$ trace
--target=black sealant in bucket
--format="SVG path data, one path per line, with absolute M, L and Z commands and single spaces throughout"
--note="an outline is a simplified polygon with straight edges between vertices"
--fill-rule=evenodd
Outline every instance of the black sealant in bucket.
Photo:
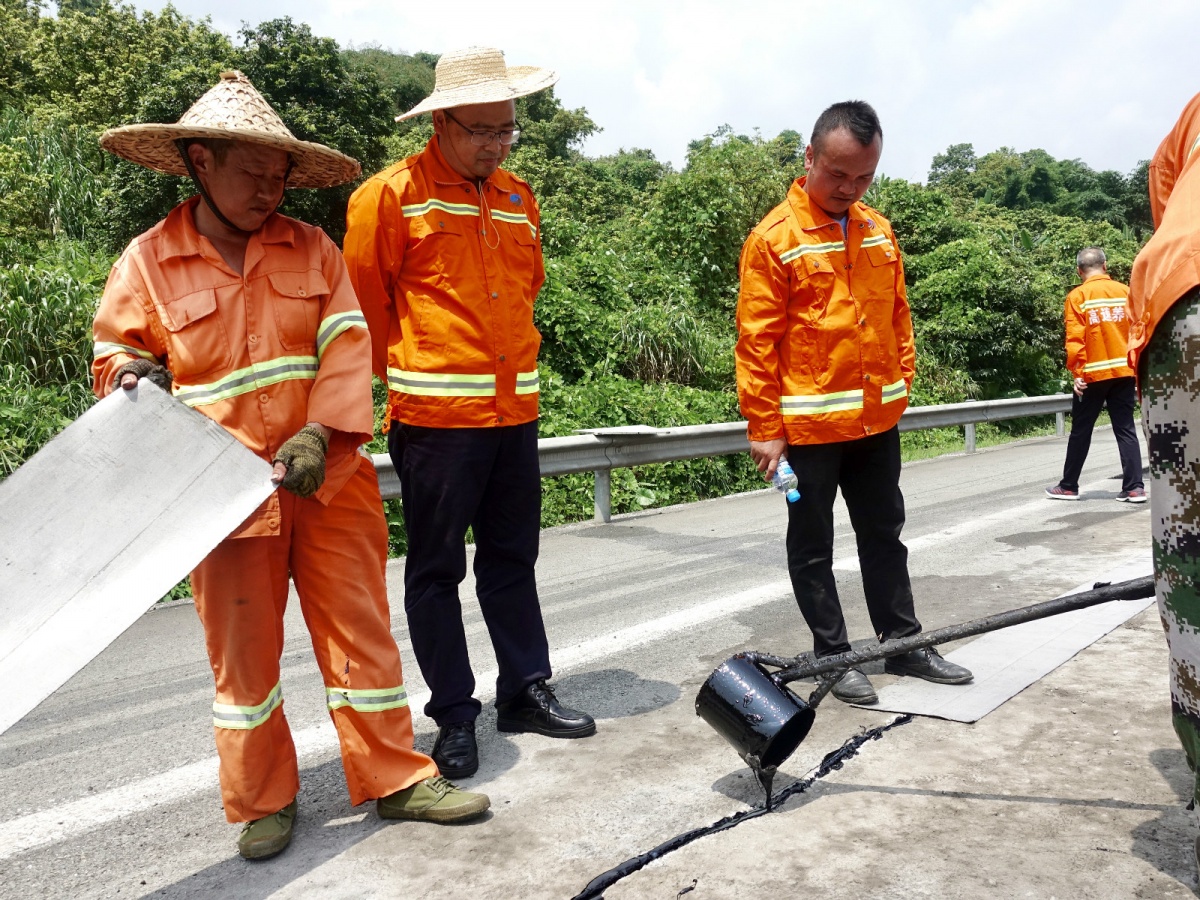
M 696 699 L 696 713 L 728 741 L 751 768 L 766 792 L 770 803 L 771 785 L 775 771 L 792 753 L 808 733 L 815 718 L 815 710 L 756 664 L 747 654 L 736 654 L 713 671 L 700 690 Z

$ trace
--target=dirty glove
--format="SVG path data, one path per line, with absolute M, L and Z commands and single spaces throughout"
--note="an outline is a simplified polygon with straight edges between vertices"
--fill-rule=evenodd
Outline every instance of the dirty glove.
M 325 478 L 325 459 L 328 448 L 328 442 L 319 430 L 311 426 L 306 426 L 281 446 L 272 463 L 282 462 L 288 469 L 280 486 L 303 498 L 310 497 L 319 489 Z
M 169 370 L 165 367 L 143 358 L 138 358 L 127 363 L 118 369 L 114 377 L 114 384 L 119 387 L 124 374 L 134 374 L 139 380 L 146 378 L 158 387 L 169 393 L 171 389 L 173 378 Z

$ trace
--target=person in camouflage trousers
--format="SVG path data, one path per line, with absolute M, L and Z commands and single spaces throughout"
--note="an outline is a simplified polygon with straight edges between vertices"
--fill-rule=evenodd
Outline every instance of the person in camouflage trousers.
M 1149 167 L 1149 193 L 1155 232 L 1137 257 L 1131 274 L 1129 360 L 1138 376 L 1144 428 L 1149 448 L 1149 481 L 1156 594 L 1170 652 L 1170 686 L 1173 723 L 1193 774 L 1200 768 L 1200 97 L 1198 93 L 1185 107 L 1177 123 L 1158 148 Z M 1193 800 L 1200 800 L 1200 781 L 1193 781 Z M 1195 852 L 1200 866 L 1200 837 L 1195 838 Z

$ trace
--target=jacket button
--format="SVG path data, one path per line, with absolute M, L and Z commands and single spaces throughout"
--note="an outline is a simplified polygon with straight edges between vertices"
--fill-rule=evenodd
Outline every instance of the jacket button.
M 859 324 L 861 326 L 865 326 L 867 323 L 867 321 L 865 317 L 864 317 L 860 319 Z
M 269 396 L 266 392 L 260 395 L 260 402 L 265 403 L 269 402 Z
M 497 358 L 502 362 L 506 360 L 506 359 L 505 355 L 501 355 Z
M 498 298 L 498 292 L 492 292 L 491 294 L 491 298 L 494 299 Z
M 870 376 L 868 375 L 864 375 L 862 380 L 866 383 L 870 383 Z
M 253 344 L 258 341 L 258 336 L 251 333 L 248 337 L 249 343 Z
M 308 295 L 305 289 L 301 288 L 298 289 L 298 294 L 300 297 L 304 297 Z
M 501 423 L 504 421 L 504 417 L 502 416 L 498 416 L 497 421 Z
M 872 429 L 868 426 L 864 428 L 865 432 L 865 433 L 870 434 Z

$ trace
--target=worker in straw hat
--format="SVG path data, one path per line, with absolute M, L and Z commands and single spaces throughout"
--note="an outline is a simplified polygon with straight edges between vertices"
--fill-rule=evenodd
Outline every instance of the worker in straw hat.
M 391 634 L 384 573 L 387 535 L 374 468 L 358 448 L 373 434 L 369 336 L 338 250 L 321 230 L 276 213 L 286 187 L 327 187 L 351 180 L 361 171 L 357 161 L 323 145 L 297 140 L 243 74 L 228 73 L 175 124 L 134 125 L 107 131 L 100 139 L 105 150 L 157 171 L 193 177 L 199 192 L 130 244 L 112 270 L 95 319 L 94 391 L 100 396 L 148 378 L 173 387 L 174 397 L 219 423 L 273 467 L 278 490 L 192 572 L 192 586 L 216 683 L 213 719 L 226 817 L 244 824 L 237 847 L 244 858 L 266 858 L 283 850 L 291 840 L 299 782 L 296 753 L 283 709 L 280 669 L 289 574 L 293 577 L 326 687 L 327 705 L 337 731 L 352 804 L 375 798 L 380 816 L 443 822 L 478 817 L 490 806 L 486 795 L 462 792 L 440 775 L 431 758 L 413 750 L 413 733 L 397 646 Z
M 537 204 L 528 184 L 500 168 L 520 135 L 513 99 L 551 87 L 558 75 L 546 69 L 507 66 L 499 50 L 476 47 L 443 55 L 437 64 L 434 93 L 397 120 L 432 112 L 434 135 L 423 150 L 368 179 L 349 200 L 344 254 L 371 333 L 374 371 L 388 386 L 387 422 L 389 450 L 399 476 L 409 543 L 405 572 L 405 608 L 416 658 L 432 695 L 424 711 L 440 726 L 432 757 L 451 778 L 472 776 L 479 766 L 475 722 L 481 711 L 468 654 L 458 591 L 466 572 L 465 535 L 474 531 L 476 594 L 497 658 L 496 706 L 498 730 L 570 738 L 594 734 L 593 717 L 561 705 L 547 681 L 552 676 L 547 637 L 539 605 L 534 569 L 538 553 L 541 493 L 537 443 L 539 334 L 533 324 L 533 303 L 544 279 Z

